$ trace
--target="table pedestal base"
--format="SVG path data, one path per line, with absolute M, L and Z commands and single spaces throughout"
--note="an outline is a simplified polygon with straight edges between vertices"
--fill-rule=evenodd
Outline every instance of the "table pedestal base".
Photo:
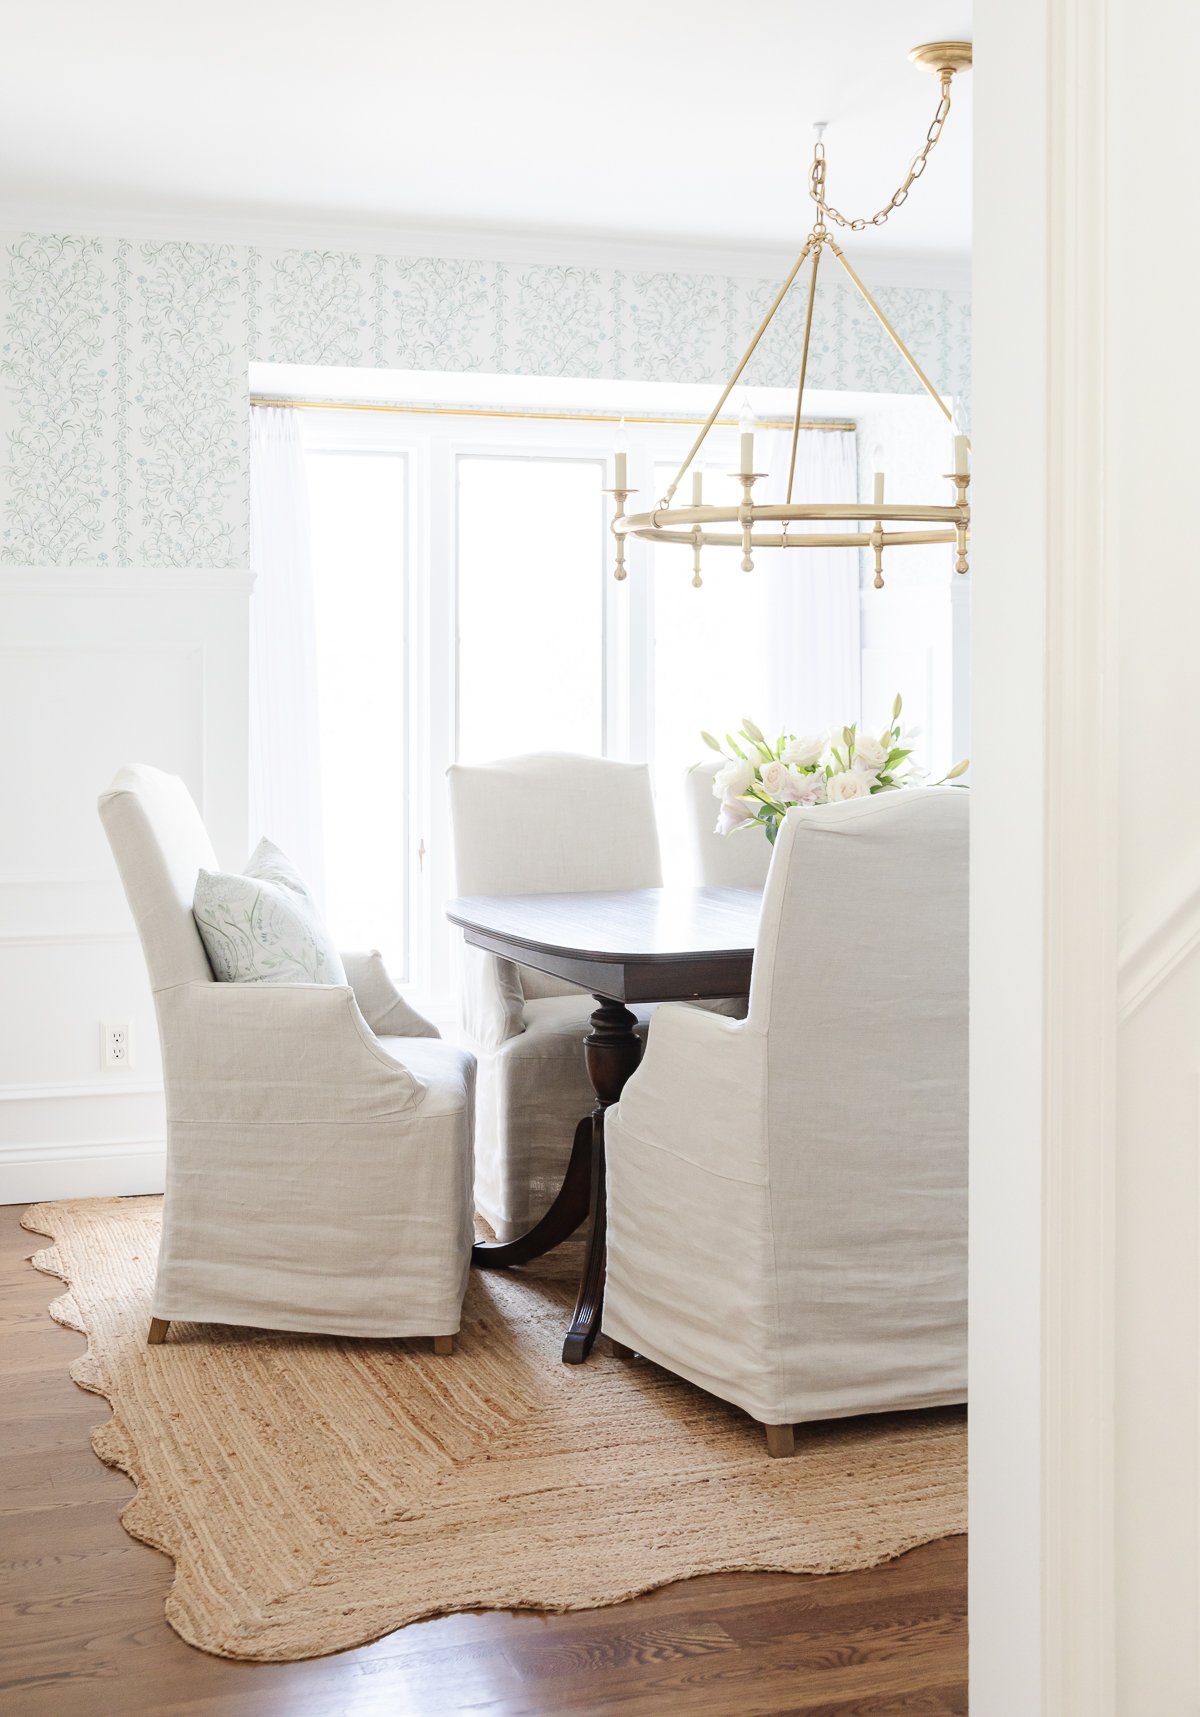
M 551 1206 L 531 1229 L 509 1242 L 478 1242 L 472 1246 L 472 1265 L 481 1268 L 503 1268 L 526 1263 L 552 1249 L 570 1237 L 587 1219 L 590 1207 L 593 1145 L 593 1118 L 587 1115 L 577 1126 L 569 1160 L 562 1184 Z
M 606 1215 L 606 1176 L 604 1134 L 604 1111 L 619 1099 L 623 1087 L 641 1058 L 641 1042 L 636 1033 L 636 1016 L 621 1003 L 598 996 L 588 1035 L 583 1039 L 586 1067 L 597 1098 L 592 1114 L 579 1122 L 563 1183 L 550 1208 L 528 1232 L 509 1242 L 477 1243 L 472 1249 L 472 1265 L 482 1268 L 502 1268 L 527 1263 L 561 1243 L 588 1220 L 584 1263 L 577 1300 L 563 1348 L 564 1363 L 582 1363 L 590 1353 L 599 1329 L 605 1276 Z
M 588 1356 L 599 1331 L 604 1289 L 606 1256 L 606 1172 L 604 1126 L 606 1109 L 618 1100 L 628 1078 L 637 1067 L 641 1054 L 641 1042 L 636 1033 L 636 1016 L 621 1003 L 596 997 L 599 1005 L 591 1018 L 591 1030 L 584 1040 L 585 1063 L 598 1099 L 590 1120 L 592 1129 L 590 1218 L 583 1269 L 576 1305 L 563 1347 L 564 1363 L 582 1363 Z

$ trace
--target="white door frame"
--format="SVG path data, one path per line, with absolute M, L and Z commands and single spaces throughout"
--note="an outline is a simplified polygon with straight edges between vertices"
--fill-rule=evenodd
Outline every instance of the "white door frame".
M 1115 618 L 1102 508 L 1110 462 L 1104 379 L 1106 204 L 1104 180 L 1106 8 L 1102 0 L 980 0 L 976 7 L 975 368 L 975 510 L 972 636 L 973 696 L 971 1355 L 971 1717 L 1113 1717 L 1112 1212 L 1117 953 L 1115 793 L 1104 793 L 1078 760 L 1112 755 Z

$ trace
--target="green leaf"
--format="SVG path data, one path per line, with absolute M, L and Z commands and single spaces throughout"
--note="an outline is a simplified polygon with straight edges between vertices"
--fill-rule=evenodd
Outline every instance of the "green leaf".
M 748 799 L 753 798 L 768 808 L 776 815 L 783 815 L 786 808 L 781 802 L 772 798 L 756 785 L 752 785 L 743 796 Z
M 743 760 L 748 760 L 746 754 L 739 745 L 732 735 L 727 734 L 726 739 L 727 744 L 737 757 Z

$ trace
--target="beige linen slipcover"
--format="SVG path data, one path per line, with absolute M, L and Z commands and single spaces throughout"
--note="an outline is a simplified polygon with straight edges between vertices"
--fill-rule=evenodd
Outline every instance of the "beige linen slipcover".
M 840 804 L 792 809 L 779 835 L 767 884 L 746 1019 L 737 1020 L 675 1003 L 656 1009 L 644 1059 L 607 1116 L 608 1264 L 602 1327 L 611 1337 L 771 1425 L 960 1402 L 966 1398 L 968 794 L 954 789 L 911 789 Z
M 562 1182 L 577 1124 L 596 1103 L 581 1048 L 596 1002 L 576 987 L 464 944 L 461 984 L 463 1030 L 479 1061 L 476 1131 L 476 1205 L 502 1241 L 525 1232 L 550 1205 Z M 454 765 L 448 772 L 457 890 L 461 895 L 499 895 L 617 890 L 660 886 L 662 878 L 654 803 L 647 767 L 580 755 L 544 752 L 477 766 Z M 651 1009 L 635 1009 L 643 1030 Z
M 350 985 L 215 983 L 190 906 L 198 870 L 218 868 L 207 832 L 182 780 L 142 765 L 121 770 L 98 806 L 138 929 L 153 989 L 161 1041 L 168 1128 L 163 1234 L 152 1310 L 157 1319 L 226 1323 L 300 1332 L 376 1337 L 448 1335 L 457 1333 L 470 1260 L 474 1060 L 448 1043 L 396 993 L 377 953 L 342 955 Z
M 694 879 L 699 886 L 763 887 L 769 867 L 772 849 L 762 828 L 745 827 L 724 835 L 715 832 L 721 803 L 712 790 L 715 777 L 725 760 L 713 757 L 700 762 L 686 773 L 684 796 L 689 855 Z

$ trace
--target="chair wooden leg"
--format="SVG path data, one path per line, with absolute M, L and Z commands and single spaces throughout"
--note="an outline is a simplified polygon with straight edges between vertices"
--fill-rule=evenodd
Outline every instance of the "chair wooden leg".
M 765 1427 L 768 1455 L 772 1457 L 791 1457 L 795 1451 L 794 1427 L 790 1425 L 777 1425 L 767 1424 Z
M 610 1340 L 613 1356 L 623 1361 L 633 1361 L 636 1357 L 635 1351 L 626 1345 L 610 1337 Z
M 166 1320 L 152 1317 L 150 1323 L 147 1339 L 148 1345 L 158 1345 L 163 1343 L 170 1326 L 170 1320 Z
M 433 1342 L 434 1355 L 445 1356 L 453 1353 L 455 1339 L 453 1335 L 440 1335 L 432 1338 Z

